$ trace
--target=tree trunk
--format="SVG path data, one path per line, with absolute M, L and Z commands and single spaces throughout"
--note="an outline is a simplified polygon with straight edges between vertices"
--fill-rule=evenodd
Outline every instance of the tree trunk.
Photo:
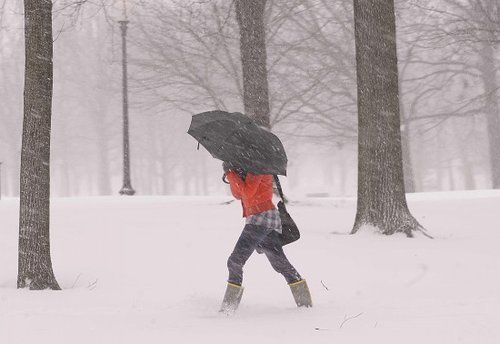
M 412 193 L 416 191 L 411 153 L 411 139 L 410 122 L 405 114 L 404 107 L 400 101 L 400 116 L 403 120 L 403 129 L 401 132 L 401 140 L 402 150 L 403 168 L 404 178 L 405 192 Z M 400 94 L 401 87 L 399 85 L 398 90 Z
M 94 113 L 99 115 L 97 116 L 91 116 L 92 123 L 96 135 L 95 142 L 97 154 L 96 153 L 97 179 L 97 188 L 98 186 L 97 195 L 111 195 L 112 191 L 110 177 L 110 165 L 108 137 L 109 137 L 106 125 L 106 104 L 102 96 L 99 95 L 95 100 L 97 107 L 93 109 Z
M 21 159 L 20 189 L 19 258 L 17 288 L 28 288 L 34 290 L 51 289 L 56 290 L 60 289 L 53 272 L 50 253 L 49 228 L 50 193 L 50 146 L 51 112 L 53 81 L 53 75 L 52 0 L 25 0 L 25 69 L 24 114 Z
M 475 186 L 474 169 L 474 165 L 471 161 L 469 155 L 467 147 L 470 143 L 460 138 L 457 139 L 453 139 L 455 140 L 458 148 L 458 152 L 460 159 L 462 175 L 463 175 L 463 188 L 466 190 L 473 190 L 477 187 Z M 463 124 L 459 124 L 454 126 L 453 130 L 455 131 L 459 130 L 459 126 L 463 126 Z
M 464 147 L 461 147 L 460 152 L 459 152 L 462 165 L 462 171 L 464 179 L 464 189 L 467 190 L 474 190 L 476 189 L 476 185 L 474 175 L 474 166 L 471 162 Z
M 485 98 L 485 111 L 487 124 L 489 148 L 492 188 L 496 189 L 500 189 L 500 108 L 498 100 L 498 95 L 496 77 L 495 59 L 493 43 L 495 38 L 491 36 L 491 40 L 482 41 L 481 58 L 481 72 L 484 86 Z
M 346 148 L 340 144 L 338 152 L 339 158 L 339 174 L 340 190 L 340 194 L 341 196 L 345 196 L 347 195 L 347 191 L 346 186 L 348 184 L 349 180 L 348 176 L 349 174 L 349 164 L 348 166 L 349 161 L 347 158 L 348 154 L 345 154 L 349 152 L 345 152 Z
M 398 89 L 398 79 L 394 4 L 392 0 L 385 1 L 371 0 L 354 0 L 355 37 L 358 93 L 358 189 L 357 212 L 352 233 L 356 233 L 361 227 L 372 227 L 384 234 L 404 233 L 409 237 L 413 236 L 414 231 L 425 231 L 410 213 L 406 203 L 402 159 Z
M 243 77 L 243 97 L 244 107 L 246 114 L 255 120 L 257 124 L 265 127 L 270 128 L 270 110 L 268 90 L 268 85 L 266 61 L 267 57 L 266 50 L 264 18 L 264 12 L 266 4 L 266 0 L 235 0 L 236 15 L 240 31 L 240 46 Z
M 437 132 L 435 138 L 436 136 L 435 154 L 436 152 L 437 161 L 435 162 L 437 179 L 436 187 L 438 191 L 446 191 L 445 182 L 445 169 L 446 169 L 443 156 L 444 156 L 443 151 L 443 147 L 445 147 L 443 138 L 442 137 L 441 132 Z
M 165 147 L 160 147 L 160 177 L 162 182 L 161 195 L 167 195 L 171 194 L 174 188 L 171 187 L 171 179 L 174 174 L 173 169 L 170 165 L 170 161 L 169 156 Z M 160 138 L 164 138 L 161 135 Z
M 456 189 L 453 167 L 453 164 L 451 159 L 448 159 L 446 165 L 447 163 L 448 181 L 448 190 L 451 191 L 455 191 Z
M 97 136 L 96 143 L 98 154 L 97 160 L 98 186 L 98 195 L 112 195 L 109 173 L 110 168 L 109 165 L 109 151 L 108 144 L 105 127 L 101 125 L 100 129 L 96 127 L 96 132 Z

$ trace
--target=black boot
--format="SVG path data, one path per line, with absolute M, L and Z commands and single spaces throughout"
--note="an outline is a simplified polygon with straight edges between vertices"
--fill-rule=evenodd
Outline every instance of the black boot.
M 295 301 L 298 307 L 302 307 L 303 306 L 308 307 L 312 307 L 312 301 L 308 286 L 305 280 L 301 278 L 301 280 L 294 282 L 290 283 L 289 285 Z
M 235 312 L 238 307 L 241 300 L 244 288 L 241 286 L 228 282 L 223 301 L 221 307 L 220 312 L 221 312 L 227 315 L 230 315 Z

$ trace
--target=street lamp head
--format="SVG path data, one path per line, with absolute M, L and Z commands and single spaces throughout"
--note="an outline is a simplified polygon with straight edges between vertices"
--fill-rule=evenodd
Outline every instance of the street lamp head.
M 128 20 L 122 20 L 118 21 L 119 24 L 123 34 L 125 34 L 127 29 L 127 26 L 129 22 Z
M 122 0 L 123 7 L 122 8 L 122 18 L 124 19 L 118 20 L 118 22 L 120 25 L 123 32 L 125 32 L 127 29 L 127 24 L 129 23 L 128 19 L 127 12 L 126 0 Z

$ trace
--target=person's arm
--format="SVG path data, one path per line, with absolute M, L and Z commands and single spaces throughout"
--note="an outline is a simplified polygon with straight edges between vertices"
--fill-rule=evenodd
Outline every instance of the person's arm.
M 264 175 L 254 175 L 248 172 L 244 182 L 236 172 L 230 170 L 226 175 L 228 180 L 230 184 L 234 196 L 235 192 L 241 199 L 241 196 L 245 196 L 245 198 L 250 198 L 254 196 L 261 182 Z
M 247 175 L 245 181 L 245 187 L 243 193 L 245 197 L 252 198 L 256 193 L 259 186 L 263 179 L 264 175 L 255 175 L 251 173 L 247 173 Z
M 229 182 L 234 196 L 238 195 L 239 199 L 243 196 L 246 198 L 251 198 L 255 195 L 262 180 L 265 175 L 254 175 L 249 172 L 246 177 L 244 182 L 236 172 L 230 170 L 226 175 Z

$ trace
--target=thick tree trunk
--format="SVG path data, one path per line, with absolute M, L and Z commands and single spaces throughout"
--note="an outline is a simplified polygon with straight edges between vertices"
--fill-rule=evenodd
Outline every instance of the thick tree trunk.
M 382 233 L 388 235 L 401 232 L 411 237 L 414 231 L 425 231 L 410 213 L 406 203 L 402 159 L 398 89 L 398 78 L 394 5 L 392 0 L 385 1 L 371 0 L 354 0 L 356 58 L 357 70 L 358 96 L 358 188 L 357 213 L 352 233 L 356 233 L 362 227 L 373 227 Z
M 264 13 L 266 4 L 266 0 L 236 0 L 236 15 L 240 30 L 240 47 L 243 77 L 243 97 L 245 113 L 252 118 L 260 125 L 269 128 L 270 126 L 270 110 L 268 90 L 268 85 L 266 61 L 267 58 L 265 36 Z
M 60 289 L 53 273 L 50 252 L 49 234 L 50 158 L 51 106 L 52 101 L 53 75 L 52 0 L 25 0 L 25 46 L 26 50 L 24 104 L 24 116 L 22 142 L 20 184 L 20 217 L 19 240 L 18 288 L 27 288 L 35 290 L 50 289 Z

